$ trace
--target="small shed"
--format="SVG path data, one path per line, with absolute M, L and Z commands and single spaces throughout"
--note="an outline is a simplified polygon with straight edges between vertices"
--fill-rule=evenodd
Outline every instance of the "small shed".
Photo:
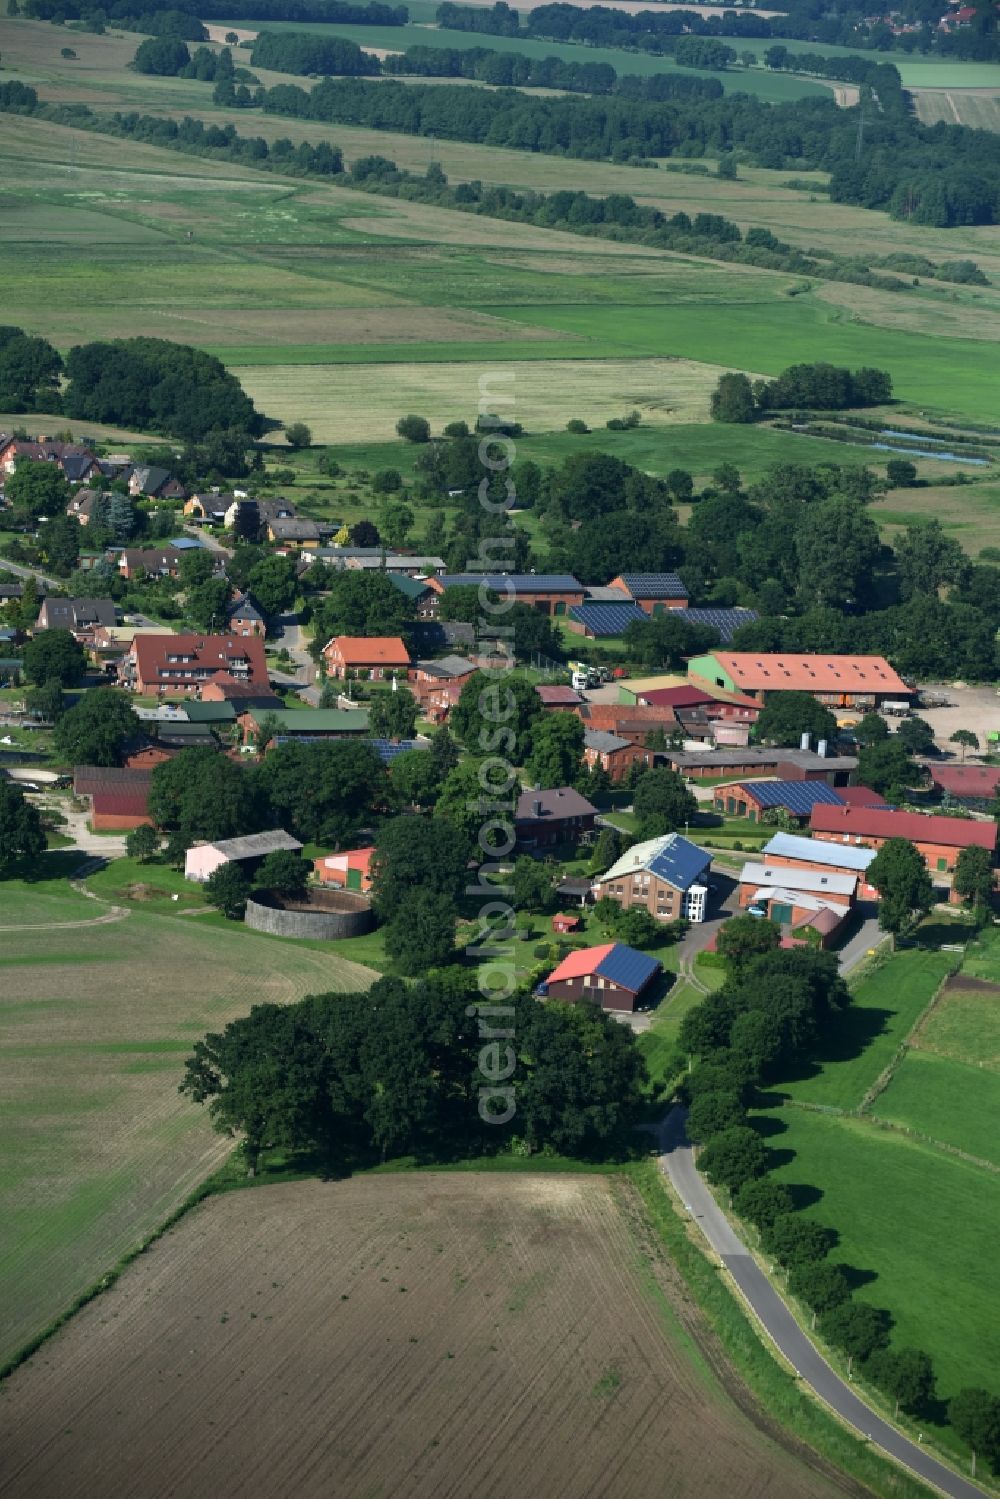
M 577 915 L 566 913 L 559 913 L 552 917 L 551 923 L 553 931 L 559 933 L 572 933 L 578 931 L 582 924 L 581 918 Z

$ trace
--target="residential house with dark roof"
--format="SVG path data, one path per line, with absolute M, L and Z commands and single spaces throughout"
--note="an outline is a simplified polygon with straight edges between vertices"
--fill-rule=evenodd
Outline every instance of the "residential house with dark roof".
M 36 632 L 51 629 L 68 629 L 77 640 L 86 645 L 93 644 L 98 629 L 116 626 L 117 612 L 113 601 L 109 599 L 85 598 L 57 598 L 47 597 L 43 602 L 34 628 Z
M 179 549 L 168 545 L 163 547 L 137 548 L 125 548 L 118 556 L 117 563 L 120 574 L 127 580 L 131 580 L 140 575 L 153 578 L 178 577 L 180 572 L 180 562 L 183 552 Z
M 0 473 L 11 475 L 19 461 L 47 461 L 56 463 L 70 482 L 81 483 L 100 471 L 96 455 L 83 445 L 40 438 L 36 440 L 9 438 L 0 443 Z
M 136 497 L 183 500 L 186 496 L 185 488 L 167 469 L 154 465 L 140 465 L 133 468 L 128 481 L 129 494 Z
M 679 833 L 671 833 L 632 846 L 605 872 L 593 881 L 592 888 L 595 899 L 611 898 L 627 909 L 641 907 L 657 920 L 667 922 L 682 917 L 693 922 L 702 922 L 706 916 L 711 855 Z
M 266 692 L 269 682 L 263 642 L 259 638 L 228 635 L 164 634 L 135 636 L 119 668 L 119 682 L 131 691 L 148 696 L 197 696 L 203 687 L 220 675 L 238 679 Z
M 239 594 L 226 606 L 225 619 L 227 633 L 244 636 L 253 635 L 263 638 L 266 634 L 266 619 L 262 609 L 250 592 Z
M 630 1013 L 641 1007 L 642 1001 L 662 968 L 660 961 L 622 943 L 610 943 L 573 952 L 566 956 L 539 987 L 539 996 L 570 1002 L 589 1002 L 609 1011 Z
M 517 847 L 522 850 L 545 848 L 561 842 L 577 841 L 581 835 L 593 830 L 598 809 L 572 787 L 562 787 L 548 790 L 527 790 L 518 797 L 515 813 L 515 833 Z
M 266 521 L 267 539 L 282 551 L 297 550 L 313 551 L 319 548 L 321 540 L 321 531 L 319 525 L 312 520 L 296 517 L 276 517 Z

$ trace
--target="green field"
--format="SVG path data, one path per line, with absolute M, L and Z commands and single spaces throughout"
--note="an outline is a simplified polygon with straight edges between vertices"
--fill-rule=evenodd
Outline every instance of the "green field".
M 872 1111 L 874 1117 L 885 1120 L 1000 1166 L 1000 1132 L 996 1126 L 1000 1117 L 1000 1078 L 995 1071 L 936 1055 L 928 1051 L 909 1048 L 896 1070 L 888 1087 L 877 1099 Z
M 939 1393 L 945 1400 L 966 1384 L 993 1387 L 1000 1356 L 1000 1311 L 995 1293 L 995 1268 L 989 1247 L 1000 1233 L 1000 1177 L 897 1132 L 881 1130 L 864 1121 L 787 1107 L 772 1115 L 779 1128 L 767 1142 L 786 1159 L 777 1169 L 778 1180 L 818 1187 L 823 1195 L 806 1213 L 837 1230 L 840 1238 L 830 1258 L 876 1276 L 857 1290 L 858 1297 L 892 1311 L 894 1345 L 919 1347 L 931 1354 L 937 1372 Z
M 30 885 L 4 883 L 3 915 L 20 923 L 18 931 L 3 930 L 0 995 L 0 1292 L 6 1309 L 0 1341 L 0 1364 L 19 1349 L 151 1232 L 219 1162 L 228 1144 L 213 1132 L 204 1113 L 176 1094 L 184 1056 L 202 1034 L 263 1001 L 286 1002 L 316 991 L 364 987 L 372 972 L 338 956 L 192 918 L 158 916 L 140 908 L 110 925 L 95 920 L 109 909 L 52 882 Z
M 956 955 L 927 950 L 915 949 L 899 953 L 860 981 L 854 991 L 853 1003 L 838 1024 L 827 1046 L 819 1050 L 810 1076 L 780 1082 L 778 1092 L 796 1102 L 844 1110 L 856 1110 L 926 1008 L 943 979 L 956 965 Z

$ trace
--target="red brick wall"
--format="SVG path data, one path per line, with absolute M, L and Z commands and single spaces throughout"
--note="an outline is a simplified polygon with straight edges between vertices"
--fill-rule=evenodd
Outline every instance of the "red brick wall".
M 548 987 L 548 997 L 573 1002 L 583 1001 L 599 1004 L 603 1009 L 623 1012 L 632 1012 L 635 1007 L 635 998 L 630 991 L 623 989 L 607 980 L 604 981 L 604 988 L 598 988 L 596 982 L 584 986 L 582 977 L 566 979 Z

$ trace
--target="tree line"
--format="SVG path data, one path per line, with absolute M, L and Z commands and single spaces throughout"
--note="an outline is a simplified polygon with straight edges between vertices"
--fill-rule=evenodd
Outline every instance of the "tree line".
M 812 1057 L 824 1036 L 835 1034 L 852 999 L 832 954 L 807 949 L 779 951 L 780 931 L 772 922 L 745 915 L 730 919 L 719 932 L 718 949 L 728 970 L 722 987 L 688 1012 L 681 1024 L 677 1046 L 695 1062 L 683 1082 L 682 1095 L 688 1105 L 687 1133 L 700 1148 L 697 1165 L 713 1183 L 729 1192 L 734 1211 L 756 1230 L 762 1250 L 786 1273 L 789 1292 L 807 1307 L 824 1337 L 877 1388 L 894 1401 L 895 1411 L 926 1417 L 937 1409 L 936 1381 L 931 1357 L 923 1350 L 892 1345 L 890 1312 L 853 1298 L 850 1267 L 829 1262 L 838 1237 L 835 1230 L 797 1212 L 792 1190 L 769 1174 L 770 1152 L 747 1114 L 763 1090 Z M 1000 1459 L 1000 1401 L 987 1392 L 966 1388 L 949 1403 L 948 1416 L 960 1436 L 993 1460 Z
M 58 23 L 83 22 L 90 30 L 103 31 L 108 25 L 158 36 L 169 35 L 196 41 L 208 41 L 208 34 L 202 20 L 230 20 L 233 7 L 224 0 L 141 0 L 20 0 L 19 12 L 30 18 Z M 282 21 L 398 27 L 407 24 L 408 12 L 405 6 L 393 6 L 374 0 L 353 5 L 343 0 L 246 0 L 238 6 L 241 21 Z
M 497 87 L 542 88 L 599 95 L 619 94 L 630 99 L 660 101 L 675 97 L 717 98 L 722 96 L 722 86 L 717 80 L 689 78 L 682 74 L 660 73 L 649 76 L 621 75 L 608 63 L 568 61 L 557 57 L 534 58 L 518 52 L 475 47 L 466 49 L 417 46 L 383 60 L 381 70 L 384 75 L 455 77 L 471 78 Z

